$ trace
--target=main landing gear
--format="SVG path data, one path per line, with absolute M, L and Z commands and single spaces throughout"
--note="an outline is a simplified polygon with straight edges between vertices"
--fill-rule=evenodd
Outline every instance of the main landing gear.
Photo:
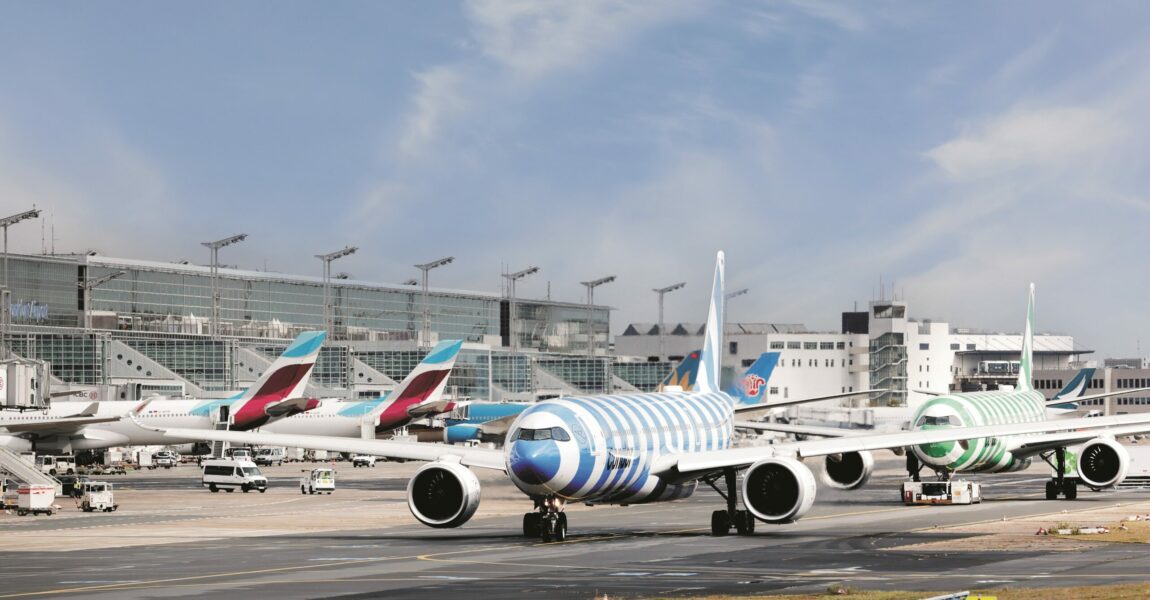
M 535 499 L 536 511 L 523 514 L 523 531 L 525 538 L 539 538 L 544 542 L 561 542 L 566 540 L 567 534 L 567 517 L 563 511 L 564 505 L 562 500 L 553 496 Z
M 1066 477 L 1065 448 L 1058 448 L 1053 451 L 1040 454 L 1044 461 L 1056 470 L 1056 474 L 1052 480 L 1046 482 L 1045 496 L 1047 500 L 1056 500 L 1060 493 L 1068 500 L 1075 500 L 1077 496 L 1077 479 Z M 1052 462 L 1051 456 L 1055 457 Z
M 718 474 L 702 479 L 709 485 L 727 502 L 727 509 L 712 512 L 711 527 L 713 536 L 728 536 L 733 526 L 738 535 L 750 535 L 754 533 L 756 519 L 748 510 L 738 510 L 737 483 L 737 474 L 734 468 L 725 468 L 722 475 Z M 720 488 L 716 483 L 721 476 L 725 481 L 725 490 Z

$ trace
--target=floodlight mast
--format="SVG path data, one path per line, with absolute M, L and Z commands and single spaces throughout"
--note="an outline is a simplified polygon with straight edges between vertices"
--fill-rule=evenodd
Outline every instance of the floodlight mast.
M 422 271 L 422 301 L 423 325 L 422 338 L 419 345 L 430 347 L 430 310 L 428 304 L 428 272 L 435 268 L 449 264 L 454 261 L 454 257 L 450 256 L 427 263 L 414 265 L 414 266 Z
M 0 345 L 3 349 L 3 358 L 10 358 L 7 335 L 11 317 L 10 312 L 11 308 L 10 303 L 11 298 L 8 277 L 8 227 L 22 221 L 39 217 L 41 210 L 33 209 L 0 219 L 0 225 L 3 229 L 3 282 L 0 288 L 5 293 L 0 295 L 3 300 L 3 306 L 0 306 Z
M 539 267 L 535 266 L 531 266 L 518 272 L 502 275 L 509 280 L 510 303 L 509 308 L 509 323 L 511 342 L 511 353 L 515 354 L 518 343 L 515 324 L 516 322 L 515 310 L 516 306 L 516 281 L 539 271 Z
M 666 287 L 653 289 L 658 295 L 659 323 L 658 321 L 659 333 L 659 340 L 658 355 L 660 360 L 665 360 L 664 337 L 664 295 L 670 292 L 683 288 L 687 282 L 680 282 Z
M 99 277 L 88 279 L 77 284 L 83 290 L 84 300 L 84 328 L 87 332 L 92 329 L 91 310 L 91 290 L 110 281 L 128 274 L 125 269 Z
M 593 296 L 594 288 L 607 283 L 613 282 L 617 277 L 613 275 L 590 281 L 579 282 L 588 288 L 588 314 L 587 318 L 588 354 L 589 358 L 594 355 L 594 341 L 593 318 Z
M 733 298 L 746 294 L 750 290 L 747 288 L 741 288 L 741 289 L 726 293 L 724 297 L 724 302 L 728 301 Z M 724 319 L 724 323 L 722 324 L 724 328 L 724 336 L 725 334 L 725 320 L 728 312 L 724 305 L 723 315 Z
M 236 235 L 212 242 L 204 242 L 200 244 L 210 249 L 211 261 L 212 293 L 212 305 L 211 318 L 209 324 L 209 330 L 210 336 L 214 339 L 218 339 L 218 327 L 220 309 L 219 308 L 220 293 L 218 279 L 218 255 L 219 249 L 242 241 L 249 236 L 245 233 L 241 233 Z
M 331 340 L 335 340 L 333 317 L 330 305 L 329 295 L 331 272 L 331 262 L 338 259 L 355 253 L 359 247 L 347 246 L 341 250 L 325 254 L 318 254 L 314 256 L 323 262 L 323 313 L 325 330 Z

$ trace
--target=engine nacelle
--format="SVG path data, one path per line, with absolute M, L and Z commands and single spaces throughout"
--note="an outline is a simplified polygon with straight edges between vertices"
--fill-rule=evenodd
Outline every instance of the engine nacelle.
M 1078 470 L 1081 480 L 1092 488 L 1106 488 L 1117 484 L 1125 479 L 1130 462 L 1129 452 L 1114 440 L 1107 438 L 1097 438 L 1084 445 L 1078 459 Z
M 457 527 L 467 522 L 475 514 L 480 502 L 480 483 L 474 473 L 469 469 L 457 463 L 433 462 L 422 467 L 410 480 L 407 490 L 409 508 L 414 517 L 425 525 L 437 528 L 450 528 Z
M 776 457 L 762 460 L 752 465 L 745 474 L 743 484 L 743 494 L 744 502 L 749 510 L 756 518 L 771 524 L 782 524 L 796 521 L 806 514 L 812 506 L 816 495 L 816 484 L 813 473 L 803 464 L 796 459 L 784 457 Z
M 858 451 L 826 456 L 824 463 L 823 480 L 826 484 L 837 489 L 852 490 L 862 487 L 869 479 L 872 473 L 874 464 L 873 455 L 867 451 Z

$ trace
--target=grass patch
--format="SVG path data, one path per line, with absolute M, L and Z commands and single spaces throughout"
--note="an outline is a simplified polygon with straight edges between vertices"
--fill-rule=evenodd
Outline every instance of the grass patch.
M 1059 529 L 1071 529 L 1071 536 L 1059 536 L 1063 537 L 1074 537 L 1084 540 L 1103 542 L 1124 543 L 1150 543 L 1150 521 L 1146 520 L 1140 521 L 1123 521 L 1106 525 L 1109 529 L 1110 533 L 1085 535 L 1077 536 L 1080 526 L 1072 525 L 1062 522 L 1052 526 L 1051 531 Z
M 1150 597 L 1150 583 L 1107 585 L 1083 587 L 979 590 L 972 590 L 971 597 L 993 597 L 999 600 L 1044 600 L 1057 599 L 1092 600 L 1141 600 Z M 828 586 L 828 593 L 809 595 L 770 595 L 738 596 L 714 595 L 694 597 L 707 600 L 746 600 L 768 598 L 772 600 L 831 600 L 838 599 L 861 600 L 920 600 L 928 597 L 964 590 L 952 590 L 928 592 L 884 591 L 871 591 L 859 590 L 843 586 Z M 845 594 L 831 593 L 835 587 L 842 588 Z

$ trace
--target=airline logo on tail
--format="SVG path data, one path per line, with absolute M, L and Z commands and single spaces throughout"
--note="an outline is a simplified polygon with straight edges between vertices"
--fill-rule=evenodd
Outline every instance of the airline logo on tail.
M 381 411 L 375 427 L 377 432 L 383 432 L 406 424 L 414 418 L 451 410 L 452 406 L 438 404 L 463 342 L 464 341 L 442 341 L 419 363 L 381 405 Z
M 302 332 L 293 342 L 273 363 L 254 385 L 238 396 L 232 404 L 232 430 L 245 430 L 257 428 L 267 423 L 273 414 L 295 414 L 319 404 L 308 402 L 302 398 L 326 335 L 324 331 Z M 293 405 L 277 406 L 286 401 Z
M 1066 410 L 1076 410 L 1079 404 L 1072 400 L 1083 395 L 1087 389 L 1095 371 L 1095 368 L 1083 368 L 1076 375 L 1059 393 L 1054 396 L 1054 399 L 1067 399 L 1067 403 L 1050 406 L 1047 408 Z
M 741 378 L 737 379 L 726 392 L 741 404 L 757 404 L 763 402 L 768 390 L 768 383 L 775 367 L 778 364 L 780 353 L 776 352 L 765 352 L 751 365 Z
M 691 391 L 698 372 L 701 351 L 696 350 L 689 353 L 672 371 L 663 381 L 659 386 L 657 391 L 662 391 L 668 387 L 679 387 L 684 391 Z

